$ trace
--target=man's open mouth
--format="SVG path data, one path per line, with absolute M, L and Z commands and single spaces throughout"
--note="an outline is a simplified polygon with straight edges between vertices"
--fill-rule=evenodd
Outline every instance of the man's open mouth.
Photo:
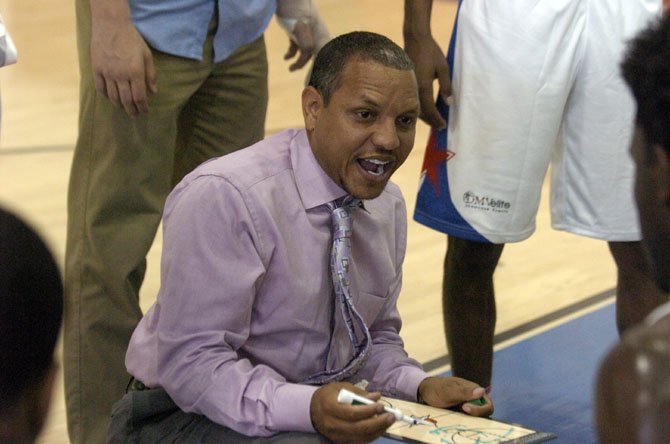
M 358 159 L 359 163 L 364 170 L 372 175 L 377 176 L 381 176 L 388 171 L 392 164 L 392 162 L 388 161 L 381 161 L 377 159 L 371 159 Z

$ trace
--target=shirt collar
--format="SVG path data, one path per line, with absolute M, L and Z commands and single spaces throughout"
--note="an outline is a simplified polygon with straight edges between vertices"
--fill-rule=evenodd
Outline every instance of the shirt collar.
M 304 129 L 298 132 L 292 141 L 289 150 L 296 183 L 303 205 L 307 209 L 315 208 L 342 197 L 348 193 L 335 183 L 323 170 L 316 159 L 313 153 Z
M 330 202 L 341 198 L 347 195 L 347 191 L 343 189 L 330 178 L 321 167 L 315 157 L 312 150 L 307 137 L 306 131 L 303 129 L 298 131 L 292 140 L 289 148 L 291 161 L 297 187 L 304 208 L 309 210 L 326 204 Z M 359 208 L 367 213 L 368 211 L 365 206 L 365 200 L 360 200 Z

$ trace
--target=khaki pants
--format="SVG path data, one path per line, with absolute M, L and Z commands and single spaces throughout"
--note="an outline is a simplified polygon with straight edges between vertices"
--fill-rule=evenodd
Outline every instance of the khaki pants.
M 212 32 L 217 24 L 213 19 L 202 62 L 185 59 L 154 51 L 158 92 L 149 99 L 149 113 L 132 119 L 95 91 L 90 62 L 90 13 L 88 0 L 77 0 L 78 38 L 81 75 L 79 133 L 72 166 L 69 188 L 65 278 L 64 359 L 68 430 L 72 443 L 96 444 L 105 441 L 112 405 L 123 396 L 128 377 L 123 360 L 129 339 L 142 314 L 139 305 L 139 291 L 145 273 L 146 255 L 156 234 L 166 196 L 177 181 L 204 160 L 248 146 L 263 137 L 267 98 L 267 60 L 263 38 L 241 48 L 224 62 L 212 63 Z

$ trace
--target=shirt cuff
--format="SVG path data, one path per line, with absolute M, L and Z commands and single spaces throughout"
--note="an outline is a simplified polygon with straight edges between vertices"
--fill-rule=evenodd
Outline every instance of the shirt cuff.
M 316 432 L 312 424 L 310 412 L 310 407 L 312 396 L 319 387 L 299 384 L 281 384 L 274 393 L 273 411 L 273 429 L 280 431 L 292 431 L 313 433 Z
M 418 402 L 417 395 L 418 397 L 418 389 L 421 382 L 431 376 L 419 368 L 409 367 L 408 369 L 399 382 L 398 386 L 398 390 L 402 392 L 403 398 L 414 402 Z

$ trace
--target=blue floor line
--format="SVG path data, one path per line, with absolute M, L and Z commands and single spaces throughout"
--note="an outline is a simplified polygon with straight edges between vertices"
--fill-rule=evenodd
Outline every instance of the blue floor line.
M 558 438 L 550 442 L 560 444 L 590 444 L 596 442 L 592 418 L 592 400 L 594 377 L 601 359 L 618 338 L 615 322 L 615 304 L 608 305 L 494 353 L 493 399 L 495 406 L 494 418 L 505 422 L 518 423 L 525 427 L 555 434 Z M 398 444 L 396 440 L 381 437 L 376 443 Z

